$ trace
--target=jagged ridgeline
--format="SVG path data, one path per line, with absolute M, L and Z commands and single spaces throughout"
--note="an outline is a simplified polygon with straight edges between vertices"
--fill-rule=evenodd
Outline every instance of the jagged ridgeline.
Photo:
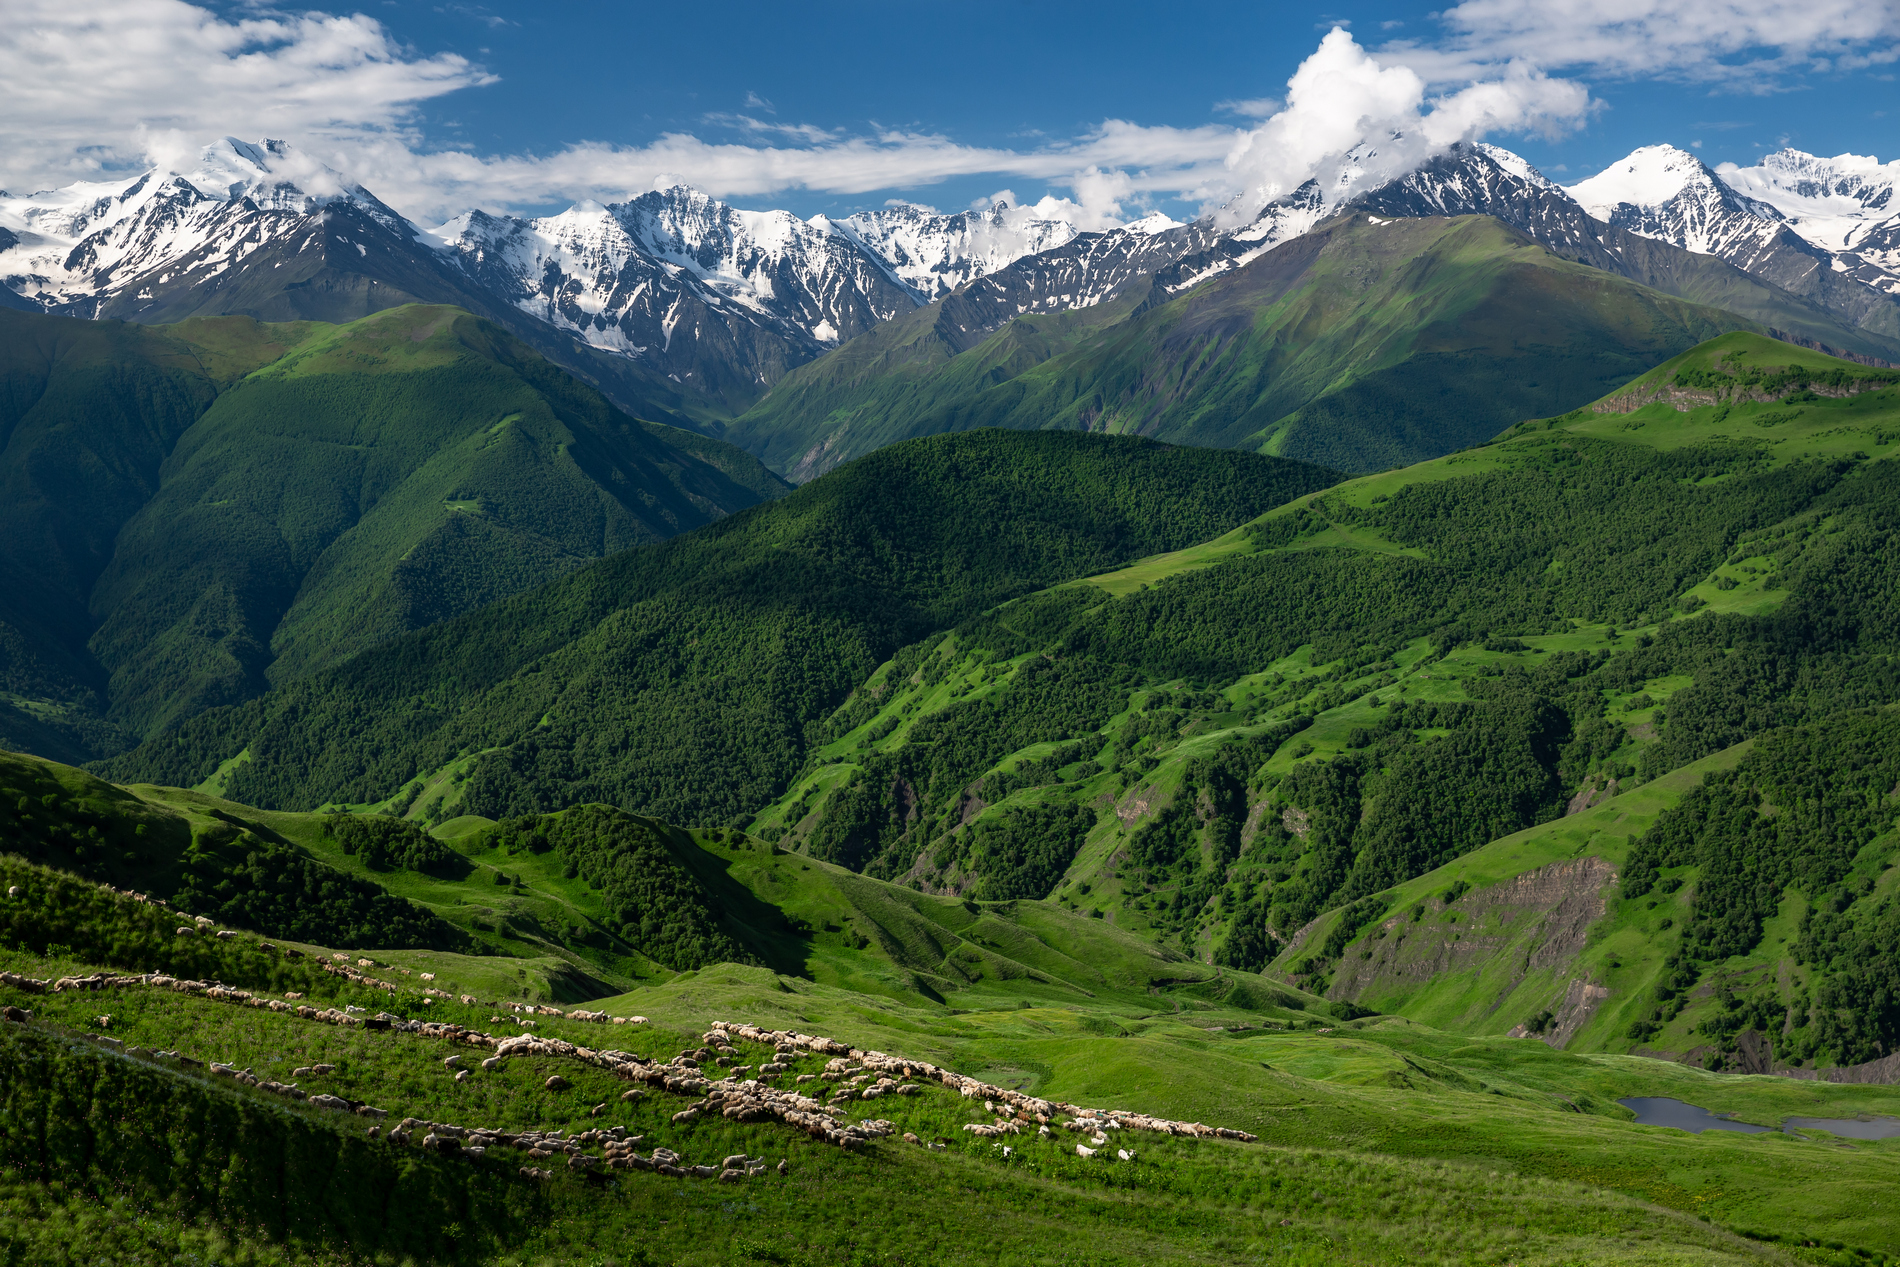
M 290 682 L 258 701 L 197 716 L 100 769 L 113 779 L 194 786 L 215 774 L 232 798 L 273 809 L 382 805 L 504 818 L 602 801 L 681 823 L 738 823 L 778 795 L 825 736 L 826 717 L 896 649 L 1041 587 L 1205 540 L 1339 478 L 1318 467 L 1258 455 L 1175 448 L 1133 438 L 989 431 L 925 439 L 891 447 L 779 500 L 654 548 L 630 551 L 417 637 L 366 650 L 345 665 Z M 445 795 L 417 799 L 423 783 L 436 778 Z
M 454 308 L 408 305 L 340 326 L 209 317 L 156 328 L 0 311 L 0 623 L 0 743 L 73 760 L 109 754 L 205 708 L 231 704 L 384 640 L 532 587 L 618 549 L 660 540 L 787 490 L 753 460 L 720 442 L 632 419 L 499 328 Z
M 1232 272 L 1201 282 L 1218 261 L 1193 257 L 1104 303 L 1072 312 L 1018 317 L 974 344 L 967 331 L 994 329 L 966 298 L 907 314 L 788 374 L 724 434 L 797 478 L 904 437 L 980 426 L 1082 428 L 1276 453 L 1359 473 L 1415 462 L 1484 441 L 1515 422 L 1576 408 L 1701 341 L 1731 330 L 1804 329 L 1820 314 L 1794 297 L 1698 256 L 1650 278 L 1661 290 L 1557 255 L 1489 216 L 1392 220 L 1357 214 L 1284 243 Z M 1851 333 L 1829 331 L 1818 336 L 1859 348 Z M 1864 346 L 1891 355 L 1878 339 Z
M 1595 408 L 1515 429 L 1493 445 L 1303 498 L 1210 545 L 1014 601 L 905 650 L 871 675 L 829 725 L 804 772 L 756 824 L 770 838 L 930 892 L 1052 896 L 1196 956 L 1256 969 L 1296 943 L 1283 967 L 1311 988 L 1328 989 L 1346 943 L 1396 908 L 1393 888 L 1495 840 L 1661 776 L 1761 732 L 1900 697 L 1900 474 L 1895 375 L 1741 333 L 1698 348 Z M 1313 937 L 1299 935 L 1317 915 L 1347 905 L 1351 918 Z

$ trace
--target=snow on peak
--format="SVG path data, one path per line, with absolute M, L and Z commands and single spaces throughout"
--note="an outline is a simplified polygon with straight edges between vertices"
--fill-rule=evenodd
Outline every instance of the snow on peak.
M 1145 236 L 1150 236 L 1180 227 L 1180 222 L 1176 221 L 1162 212 L 1155 211 L 1147 214 L 1122 226 L 1124 231 Z
M 1532 186 L 1551 193 L 1562 195 L 1565 191 L 1557 183 L 1550 180 L 1524 158 L 1499 146 L 1483 142 L 1473 143 L 1472 148 L 1488 157 L 1506 172 Z
M 1895 239 L 1900 232 L 1900 160 L 1883 163 L 1878 158 L 1848 154 L 1824 158 L 1785 148 L 1765 157 L 1758 166 L 1744 168 L 1725 164 L 1718 173 L 1725 182 L 1748 197 L 1776 208 L 1804 238 L 1828 250 L 1862 249 L 1873 238 Z
M 1694 154 L 1667 144 L 1641 147 L 1602 172 L 1568 187 L 1568 191 L 1594 218 L 1609 221 L 1617 207 L 1625 204 L 1640 208 L 1655 208 L 1671 201 L 1688 189 L 1716 189 L 1720 187 L 1714 172 Z
M 891 273 L 925 300 L 933 300 L 1024 257 L 1064 245 L 1076 237 L 1078 229 L 1066 219 L 1040 215 L 1032 208 L 1015 207 L 1002 200 L 982 209 L 947 214 L 913 204 L 902 204 L 829 222 L 836 231 L 846 234 L 867 252 L 884 261 Z

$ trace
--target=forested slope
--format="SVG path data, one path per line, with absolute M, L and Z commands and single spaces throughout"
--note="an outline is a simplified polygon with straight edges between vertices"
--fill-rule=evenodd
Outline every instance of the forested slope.
M 629 551 L 461 621 L 363 653 L 347 665 L 290 683 L 255 703 L 200 715 L 104 767 L 114 779 L 197 785 L 233 757 L 221 785 L 232 798 L 273 808 L 379 803 L 404 795 L 407 809 L 426 776 L 451 769 L 463 809 L 499 818 L 599 800 L 671 820 L 705 823 L 744 819 L 784 788 L 844 696 L 897 648 L 1025 592 L 1219 534 L 1277 504 L 1335 481 L 1333 473 L 1284 460 L 1077 434 L 982 432 L 897 445 L 777 501 L 654 548 Z
M 1170 442 L 1258 449 L 1358 472 L 1408 464 L 1482 442 L 1514 422 L 1573 409 L 1695 344 L 1729 330 L 1794 329 L 1852 348 L 1884 349 L 1877 338 L 1834 327 L 1806 303 L 1719 263 L 1706 277 L 1692 267 L 1659 290 L 1552 254 L 1516 230 L 1486 216 L 1392 220 L 1356 214 L 1276 247 L 1232 271 L 1200 281 L 1185 264 L 1096 307 L 1054 316 L 1021 316 L 979 341 L 964 331 L 955 297 L 861 337 L 790 374 L 726 430 L 727 437 L 798 479 L 902 437 L 984 426 L 1081 429 L 1147 435 Z
M 1701 346 L 1591 409 L 1515 430 L 1497 444 L 1306 498 L 1210 545 L 1023 599 L 905 651 L 868 680 L 831 725 L 843 731 L 757 822 L 764 834 L 871 873 L 979 897 L 1050 896 L 1215 962 L 1258 967 L 1295 943 L 1282 966 L 1326 990 L 1349 943 L 1401 909 L 1394 888 L 1485 845 L 1779 727 L 1802 725 L 1900 696 L 1900 475 L 1895 377 L 1748 334 Z M 1318 914 L 1343 907 L 1308 937 L 1297 936 Z
M 0 736 L 12 745 L 70 758 L 105 752 L 210 705 L 231 703 L 375 642 L 496 600 L 620 548 L 661 539 L 782 492 L 785 486 L 731 446 L 629 418 L 501 330 L 455 309 L 405 306 L 340 327 L 216 317 L 157 327 L 0 313 L 0 468 L 6 496 L 0 498 L 0 686 L 8 695 Z

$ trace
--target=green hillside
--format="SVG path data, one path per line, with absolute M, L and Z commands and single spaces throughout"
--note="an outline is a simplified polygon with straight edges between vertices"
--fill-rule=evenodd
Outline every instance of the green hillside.
M 1870 1265 L 1899 1261 L 1900 1138 L 1856 1139 L 1868 1119 L 1899 1114 L 1900 1011 L 1900 376 L 1741 331 L 1699 344 L 1571 409 L 1446 456 L 1356 479 L 1279 457 L 1061 430 L 974 429 L 892 444 L 776 499 L 367 647 L 180 722 L 89 769 L 0 752 L 0 1260 L 23 1262 L 762 1263 L 1360 1262 Z M 228 401 L 423 376 L 470 353 L 440 332 L 316 330 L 259 351 L 232 325 L 221 386 L 177 450 Z M 1694 1134 L 1635 1123 L 1628 1097 L 1671 1097 L 1772 1130 Z M 239 415 L 274 437 L 295 409 Z
M 1335 482 L 1334 473 L 1284 460 L 1077 434 L 985 432 L 896 445 L 780 500 L 652 548 L 626 552 L 479 613 L 363 653 L 345 665 L 290 682 L 255 702 L 198 716 L 101 768 L 111 779 L 195 786 L 211 778 L 225 796 L 271 808 L 393 807 L 437 820 L 464 811 L 498 819 L 600 801 L 670 820 L 702 824 L 740 823 L 785 788 L 847 694 L 897 649 L 1025 592 L 1219 534 L 1288 499 Z
M 493 602 L 623 547 L 659 540 L 782 492 L 784 486 L 729 445 L 630 419 L 504 332 L 455 309 L 409 305 L 341 326 L 214 317 L 155 328 L 8 313 L 0 316 L 0 426 L 6 486 L 0 565 L 8 580 L 0 614 L 7 709 L 0 733 L 11 744 L 69 758 L 106 752 L 207 707 L 233 703 L 387 638 Z
M 1900 1250 L 1879 1202 L 1897 1178 L 1895 1149 L 1816 1132 L 1694 1135 L 1632 1124 L 1622 1096 L 1675 1096 L 1758 1123 L 1892 1111 L 1893 1089 L 1717 1075 L 1663 1062 L 1553 1051 L 1539 1043 L 1464 1036 L 1390 1017 L 1340 1023 L 1291 990 L 1263 1000 L 1230 971 L 1221 989 L 1131 975 L 1132 940 L 1040 904 L 915 903 L 962 912 L 971 947 L 1002 939 L 1034 907 L 1048 949 L 1062 926 L 1087 927 L 1066 949 L 1108 988 L 1095 995 L 1021 976 L 941 1002 L 844 988 L 794 972 L 722 963 L 590 1002 L 590 1012 L 516 1014 L 523 991 L 501 955 L 351 948 L 352 976 L 331 969 L 327 945 L 260 940 L 256 927 L 221 918 L 222 936 L 174 934 L 180 915 L 58 870 L 0 855 L 0 1004 L 1 1244 L 15 1261 L 56 1264 L 159 1257 L 261 1263 L 334 1261 L 774 1263 L 1068 1261 L 1085 1233 L 1092 1261 L 1458 1261 L 1885 1264 Z M 72 850 L 72 829 L 224 813 L 269 832 L 293 819 L 152 789 L 115 790 L 44 762 L 10 761 L 8 779 L 52 779 L 62 790 L 7 834 L 95 872 L 121 856 Z M 714 869 L 812 919 L 828 914 L 814 898 L 839 880 L 902 893 L 730 834 L 702 847 Z M 801 1096 L 860 1141 L 842 1148 L 762 1112 L 720 1108 L 768 1089 Z M 911 1093 L 868 1100 L 836 1067 L 908 1070 Z M 1131 1114 L 1205 1123 L 1256 1138 L 1187 1138 L 1141 1128 Z M 1042 1097 L 1050 1134 L 1029 1115 L 999 1141 L 997 1097 Z M 839 1040 L 845 1056 L 774 1044 L 748 1024 Z M 1091 1157 L 1089 1109 L 1116 1116 Z M 580 858 L 554 824 L 538 824 L 556 844 L 546 857 Z M 922 1061 L 983 1083 L 961 1095 Z M 834 937 L 827 957 L 882 962 Z M 168 973 L 164 978 L 77 979 L 92 971 Z M 522 842 L 523 826 L 461 824 Z M 664 1148 L 693 1170 L 653 1173 Z
M 1521 419 L 1556 414 L 1590 401 L 1649 367 L 1725 330 L 1796 329 L 1843 347 L 1893 354 L 1850 331 L 1811 328 L 1815 314 L 1800 301 L 1746 277 L 1714 289 L 1689 275 L 1669 294 L 1558 257 L 1488 216 L 1388 221 L 1360 214 L 1316 231 L 1180 293 L 1135 288 L 1106 305 L 1050 317 L 1024 316 L 976 344 L 948 311 L 924 310 L 861 337 L 789 375 L 724 433 L 780 470 L 800 479 L 899 438 L 981 426 L 1076 429 L 1147 435 L 1170 442 L 1255 449 L 1358 472 L 1407 464 L 1479 443 Z
M 870 676 L 786 795 L 759 816 L 754 829 L 803 851 L 936 893 L 1048 897 L 1208 962 L 1278 969 L 1331 996 L 1501 1033 L 1562 1004 L 1571 959 L 1551 963 L 1508 1007 L 1482 975 L 1421 981 L 1416 964 L 1367 982 L 1343 966 L 1385 922 L 1464 877 L 1451 860 L 1630 787 L 1617 809 L 1750 737 L 1900 698 L 1895 518 L 1900 402 L 1893 376 L 1741 333 L 1707 344 L 1592 409 L 1516 429 L 1495 444 L 1307 497 L 1208 544 L 1018 601 L 905 651 Z M 1623 1050 L 1642 1041 L 1620 1001 L 1582 1041 Z M 1646 990 L 1672 952 L 1660 937 L 1620 981 Z M 1846 1064 L 1867 1047 L 1829 1038 L 1810 1057 Z M 1589 847 L 1613 869 L 1624 865 L 1625 832 Z M 1694 390 L 1710 398 L 1640 404 L 1635 397 Z M 1460 928 L 1416 945 L 1427 961 Z M 1608 872 L 1571 877 L 1594 895 Z

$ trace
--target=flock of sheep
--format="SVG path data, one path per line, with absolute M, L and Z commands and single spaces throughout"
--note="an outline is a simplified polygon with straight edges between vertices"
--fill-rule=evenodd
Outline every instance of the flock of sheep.
M 493 1052 L 480 1065 L 490 1072 L 511 1056 L 552 1057 L 604 1068 L 623 1080 L 696 1099 L 671 1118 L 678 1125 L 712 1114 L 737 1122 L 776 1121 L 848 1150 L 896 1131 L 884 1120 L 847 1121 L 843 1103 L 919 1094 L 922 1082 L 933 1082 L 983 1104 L 994 1120 L 963 1127 L 981 1137 L 1017 1136 L 1029 1128 L 1048 1138 L 1051 1124 L 1090 1134 L 1089 1144 L 1076 1144 L 1075 1153 L 1090 1158 L 1106 1145 L 1110 1130 L 1142 1130 L 1183 1137 L 1254 1141 L 1250 1133 L 1122 1111 L 1091 1110 L 980 1082 L 927 1062 L 853 1047 L 832 1038 L 715 1020 L 694 1047 L 665 1062 L 618 1050 L 601 1050 L 529 1033 L 493 1035 L 454 1024 L 418 1021 L 358 1008 L 313 1008 L 294 993 L 275 1000 L 217 983 L 150 973 L 38 979 L 0 970 L 0 985 L 30 995 L 150 987 L 350 1028 L 407 1033 Z M 534 1163 L 558 1160 L 580 1175 L 600 1169 L 633 1169 L 735 1182 L 767 1172 L 766 1159 L 732 1155 L 716 1166 L 693 1165 L 665 1147 L 639 1153 L 644 1138 L 617 1126 L 581 1132 L 514 1132 L 405 1118 L 386 1135 L 389 1143 L 481 1159 L 492 1147 L 524 1150 L 531 1164 L 520 1169 L 525 1177 L 547 1180 L 554 1172 Z M 208 1072 L 270 1093 L 371 1119 L 370 1136 L 379 1136 L 387 1110 L 259 1077 L 249 1071 L 213 1061 Z M 516 1010 L 599 1024 L 643 1024 L 647 1018 L 513 1004 Z M 334 975 L 393 991 L 394 985 L 368 977 L 341 954 L 321 965 Z M 821 1073 L 796 1074 L 792 1087 L 773 1086 L 795 1060 L 815 1054 L 831 1057 Z M 755 1068 L 741 1063 L 740 1041 L 772 1047 L 773 1058 Z M 199 1068 L 203 1063 L 175 1052 L 144 1052 L 102 1035 L 101 1043 Z M 472 1076 L 464 1056 L 455 1053 L 442 1061 L 459 1082 Z M 826 1103 L 797 1089 L 815 1082 L 829 1083 Z M 8 1005 L 0 1013 L 8 1021 L 29 1022 L 31 1011 Z M 297 1069 L 292 1078 L 322 1076 L 331 1066 L 315 1065 Z M 549 1092 L 567 1089 L 568 1080 L 553 1074 L 543 1084 Z M 646 1091 L 638 1087 L 622 1093 L 622 1101 L 640 1098 Z M 599 1118 L 610 1106 L 602 1102 L 590 1111 Z M 95 1018 L 101 1028 L 110 1028 L 110 1016 Z

